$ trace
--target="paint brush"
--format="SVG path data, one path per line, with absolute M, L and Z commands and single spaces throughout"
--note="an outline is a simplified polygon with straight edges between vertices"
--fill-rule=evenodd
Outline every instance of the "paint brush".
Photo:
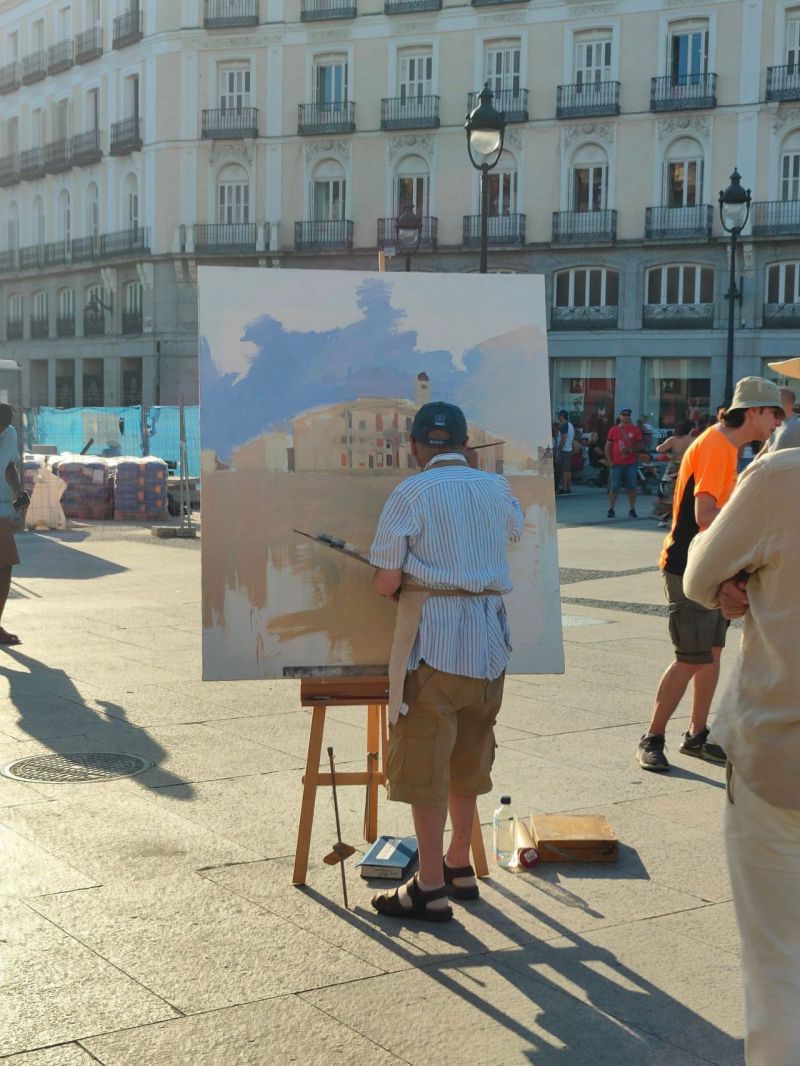
M 324 532 L 313 534 L 297 529 L 293 529 L 293 532 L 308 538 L 322 545 L 330 548 L 364 564 L 371 566 L 368 558 L 360 549 L 341 538 L 338 538 Z

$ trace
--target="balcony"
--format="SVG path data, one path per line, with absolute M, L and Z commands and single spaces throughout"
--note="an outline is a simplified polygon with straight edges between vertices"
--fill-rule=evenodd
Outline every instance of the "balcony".
M 298 134 L 351 133 L 355 131 L 355 103 L 350 101 L 339 102 L 302 104 L 298 105 Z
M 134 151 L 140 150 L 142 146 L 140 119 L 136 116 L 113 123 L 111 127 L 110 154 L 113 156 L 129 154 Z
M 752 233 L 754 237 L 777 236 L 791 236 L 796 238 L 800 233 L 800 200 L 785 200 L 787 201 L 755 202 L 753 207 Z
M 21 82 L 26 85 L 34 83 L 45 78 L 47 74 L 47 53 L 43 50 L 35 52 L 23 57 L 21 69 Z
M 348 220 L 333 220 L 329 221 L 305 221 L 295 222 L 295 235 L 294 246 L 296 251 L 351 251 L 353 246 L 353 222 Z
M 566 118 L 618 115 L 620 113 L 619 98 L 620 83 L 616 81 L 592 81 L 571 84 L 559 85 L 557 89 L 556 118 Z
M 71 68 L 74 64 L 74 42 L 71 40 L 65 40 L 49 47 L 48 52 L 48 64 L 47 69 L 49 75 L 54 75 Z
M 100 253 L 101 257 L 127 256 L 133 254 L 150 254 L 149 237 L 149 228 L 136 227 L 101 235 L 100 240 Z
M 477 7 L 492 6 L 500 4 L 527 2 L 527 0 L 471 0 L 471 5 Z
M 716 91 L 717 74 L 698 74 L 694 75 L 673 75 L 651 78 L 651 91 L 650 110 L 656 112 L 680 110 L 713 108 L 717 106 Z
M 72 136 L 71 157 L 73 166 L 80 166 L 91 165 L 101 160 L 102 154 L 100 143 L 100 131 L 96 129 Z
M 139 311 L 122 311 L 122 333 L 130 335 L 142 334 L 143 330 L 143 315 L 140 309 Z
M 560 244 L 578 244 L 609 243 L 616 240 L 617 222 L 617 212 L 613 210 L 599 210 L 595 211 L 565 211 L 553 213 L 553 221 L 552 242 Z
M 691 329 L 712 329 L 714 322 L 714 303 L 697 303 L 695 304 L 671 304 L 667 305 L 647 304 L 643 306 L 642 329 L 676 329 L 680 330 Z
M 356 17 L 357 13 L 356 4 L 350 0 L 301 0 L 301 21 L 314 21 L 336 19 L 351 19 Z
M 112 48 L 116 50 L 132 45 L 142 39 L 142 15 L 137 0 L 134 0 L 127 12 L 114 18 L 113 29 Z
M 20 175 L 23 180 L 35 180 L 44 176 L 46 172 L 44 161 L 44 149 L 40 147 L 25 150 L 20 155 Z
M 30 322 L 30 339 L 47 339 L 49 336 L 49 318 L 39 318 L 31 317 Z
M 385 0 L 384 7 L 384 15 L 415 13 L 427 11 L 437 11 L 442 9 L 442 0 Z
M 233 139 L 258 138 L 258 108 L 244 107 L 237 109 L 215 109 L 202 111 L 202 138 L 207 139 Z
M 765 303 L 763 310 L 763 329 L 800 329 L 800 303 L 791 303 L 783 304 Z
M 254 255 L 257 249 L 257 225 L 253 223 L 241 223 L 237 224 L 198 224 L 194 226 L 194 252 L 199 255 L 216 255 L 221 256 Z
M 71 153 L 71 138 L 65 138 L 46 144 L 44 150 L 44 163 L 47 173 L 58 173 L 66 171 L 72 168 Z
M 794 64 L 783 66 L 773 66 L 767 68 L 767 76 L 765 97 L 767 101 L 800 100 L 800 66 Z
M 18 183 L 20 179 L 20 164 L 18 154 L 12 155 L 0 158 L 0 187 L 6 187 Z
M 687 239 L 708 239 L 711 235 L 713 216 L 713 206 L 700 204 L 686 207 L 650 207 L 646 208 L 645 239 L 654 240 Z
M 396 246 L 396 218 L 382 218 L 377 220 L 377 246 L 380 250 L 386 247 Z M 438 218 L 430 216 L 423 216 L 419 247 L 420 249 L 436 250 L 437 244 Z
M 100 57 L 103 53 L 103 27 L 97 26 L 78 34 L 75 39 L 75 64 L 83 64 Z
M 100 257 L 100 235 L 81 238 L 75 238 L 72 242 L 72 263 L 80 263 L 92 261 Z
M 64 265 L 71 262 L 71 242 L 67 239 L 49 243 L 44 246 L 44 265 L 48 267 Z
M 614 330 L 618 328 L 618 305 L 609 306 L 589 306 L 553 307 L 551 314 L 551 330 L 556 331 L 581 330 Z
M 204 11 L 204 25 L 205 29 L 230 28 L 257 26 L 259 22 L 258 0 L 205 0 Z
M 516 246 L 525 244 L 525 228 L 526 216 L 521 214 L 504 215 L 487 217 L 487 241 L 490 246 Z M 481 220 L 480 215 L 463 216 L 463 228 L 462 243 L 464 247 L 479 247 L 481 239 Z
M 439 96 L 425 96 L 413 97 L 407 96 L 394 98 L 383 98 L 381 102 L 381 129 L 385 130 L 431 128 L 439 128 Z
M 6 325 L 6 337 L 8 341 L 15 340 L 21 340 L 23 337 L 23 322 L 9 320 Z
M 0 96 L 9 93 L 19 88 L 21 84 L 20 64 L 17 62 L 12 62 L 0 68 Z
M 44 265 L 45 257 L 44 248 L 44 244 L 39 245 L 27 246 L 19 249 L 19 256 L 18 263 L 20 271 L 35 270 L 41 269 Z
M 83 335 L 87 337 L 105 336 L 105 320 L 102 308 L 98 311 L 85 309 L 83 313 Z
M 74 314 L 67 316 L 58 316 L 56 320 L 56 337 L 75 337 L 75 321 Z
M 522 122 L 527 122 L 529 118 L 528 107 L 528 91 L 524 89 L 511 89 L 498 91 L 493 94 L 493 106 L 499 111 L 503 112 L 507 123 Z M 468 111 L 472 111 L 479 104 L 478 93 L 472 91 L 468 96 Z

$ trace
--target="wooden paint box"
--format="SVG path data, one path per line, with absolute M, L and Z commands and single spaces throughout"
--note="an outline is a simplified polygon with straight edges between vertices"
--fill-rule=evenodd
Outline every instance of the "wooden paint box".
M 616 862 L 618 854 L 618 840 L 606 817 L 602 815 L 545 814 L 532 814 L 530 818 L 531 824 L 531 834 L 541 862 Z

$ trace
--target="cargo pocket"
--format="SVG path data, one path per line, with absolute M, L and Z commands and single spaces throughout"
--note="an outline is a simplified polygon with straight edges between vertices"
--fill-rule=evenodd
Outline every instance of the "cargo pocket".
M 390 797 L 401 799 L 404 793 L 429 789 L 434 781 L 437 762 L 436 741 L 438 729 L 436 720 L 424 717 L 415 718 L 413 710 L 393 727 L 387 769 Z

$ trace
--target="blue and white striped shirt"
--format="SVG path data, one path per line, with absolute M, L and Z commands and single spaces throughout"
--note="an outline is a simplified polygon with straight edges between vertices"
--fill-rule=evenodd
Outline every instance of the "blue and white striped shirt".
M 525 522 L 521 508 L 504 477 L 471 469 L 460 453 L 449 453 L 434 457 L 422 472 L 403 481 L 393 490 L 382 511 L 370 553 L 370 562 L 381 569 L 400 569 L 424 586 L 478 592 L 487 589 L 497 590 L 498 596 L 430 598 L 424 603 L 419 631 L 407 667 L 413 671 L 423 660 L 435 669 L 468 677 L 494 679 L 505 670 L 511 648 L 505 609 L 500 594 L 512 591 L 507 554 L 507 541 L 519 539 Z M 456 465 L 437 466 L 444 461 L 461 461 Z

